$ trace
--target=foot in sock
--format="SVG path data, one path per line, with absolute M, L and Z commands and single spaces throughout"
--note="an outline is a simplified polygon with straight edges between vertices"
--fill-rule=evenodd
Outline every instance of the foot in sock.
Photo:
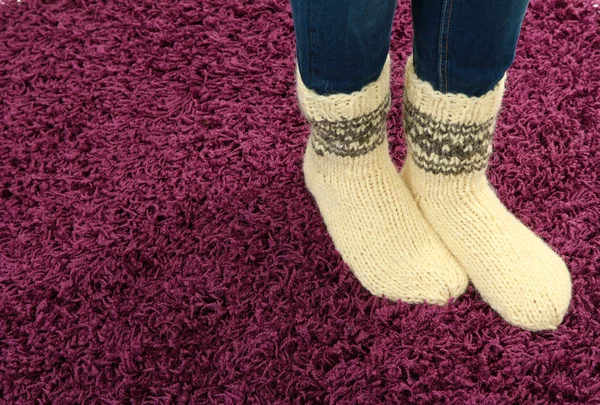
M 389 81 L 390 61 L 388 57 L 382 73 L 376 81 L 351 94 L 319 95 L 305 87 L 297 69 L 298 99 L 303 114 L 311 124 L 311 133 L 305 153 L 303 170 L 307 187 L 314 196 L 327 228 L 339 253 L 363 286 L 373 294 L 410 303 L 422 303 L 446 304 L 451 297 L 458 297 L 466 288 L 469 279 L 422 216 L 389 156 L 386 124 L 390 101 Z
M 571 295 L 571 279 L 565 263 L 545 242 L 526 227 L 504 207 L 489 184 L 485 172 L 492 149 L 492 136 L 504 89 L 505 77 L 497 86 L 482 97 L 469 97 L 457 94 L 444 94 L 434 90 L 430 84 L 416 77 L 411 56 L 406 67 L 403 114 L 409 154 L 401 173 L 423 214 L 464 269 L 480 294 L 505 320 L 520 327 L 531 330 L 555 329 L 561 322 L 569 306 Z

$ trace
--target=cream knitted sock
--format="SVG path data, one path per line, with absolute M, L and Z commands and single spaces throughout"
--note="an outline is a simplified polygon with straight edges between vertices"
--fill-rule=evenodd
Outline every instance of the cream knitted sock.
M 497 86 L 482 97 L 468 97 L 463 94 L 444 94 L 434 90 L 430 84 L 419 79 L 415 73 L 411 56 L 406 67 L 404 105 L 404 123 L 409 152 L 409 156 L 401 172 L 423 214 L 463 267 L 483 298 L 508 322 L 529 330 L 555 329 L 562 320 L 570 302 L 571 292 L 571 280 L 567 267 L 557 254 L 504 207 L 487 181 L 485 171 L 492 148 L 492 136 L 504 89 L 506 75 Z
M 337 250 L 364 287 L 374 294 L 409 303 L 427 302 L 444 305 L 450 297 L 456 297 L 464 291 L 468 283 L 468 278 L 422 216 L 389 156 L 386 124 L 390 101 L 390 62 L 389 55 L 379 79 L 354 93 L 323 96 L 305 88 L 297 68 L 298 99 L 303 114 L 311 124 L 311 135 L 306 149 L 303 169 L 306 185 L 313 195 Z

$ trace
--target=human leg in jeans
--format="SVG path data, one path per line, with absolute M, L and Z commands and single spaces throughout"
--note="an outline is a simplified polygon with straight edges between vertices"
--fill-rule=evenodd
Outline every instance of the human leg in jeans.
M 521 23 L 527 6 L 527 0 L 412 0 L 414 31 L 413 54 L 406 64 L 403 117 L 409 152 L 402 174 L 423 214 L 462 266 L 483 298 L 509 322 L 530 330 L 554 329 L 562 320 L 569 305 L 571 294 L 571 279 L 565 264 L 557 254 L 504 207 L 487 181 L 485 172 L 492 149 L 492 136 L 504 89 L 507 68 L 512 64 Z
M 313 195 L 336 247 L 357 278 L 371 293 L 411 303 L 425 302 L 443 304 L 462 293 L 468 284 L 468 279 L 458 264 L 420 213 L 406 185 L 389 157 L 386 127 L 390 101 L 390 59 L 388 55 L 391 27 L 396 0 L 291 0 L 296 33 L 298 64 L 297 79 L 299 103 L 303 113 L 311 124 L 311 132 L 306 149 L 303 167 L 306 184 Z

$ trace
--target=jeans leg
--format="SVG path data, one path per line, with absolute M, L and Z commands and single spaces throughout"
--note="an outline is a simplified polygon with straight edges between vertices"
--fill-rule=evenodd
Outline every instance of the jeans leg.
M 322 95 L 341 93 L 349 94 L 360 89 L 379 77 L 389 52 L 392 23 L 396 6 L 396 0 L 291 0 L 296 40 L 296 56 L 301 77 L 306 87 Z
M 528 0 L 411 0 L 414 31 L 413 49 L 415 70 L 419 78 L 432 84 L 433 88 L 444 93 L 458 93 L 479 97 L 493 88 L 501 79 L 514 60 L 517 43 L 526 9 L 528 5 Z

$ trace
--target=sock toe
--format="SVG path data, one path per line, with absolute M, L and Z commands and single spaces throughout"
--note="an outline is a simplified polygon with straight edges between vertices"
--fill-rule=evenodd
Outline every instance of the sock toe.
M 572 285 L 568 270 L 559 258 L 560 264 L 553 269 L 546 268 L 547 274 L 553 277 L 538 281 L 535 287 L 522 291 L 515 299 L 514 294 L 506 295 L 496 293 L 486 301 L 495 302 L 500 298 L 508 302 L 495 303 L 494 307 L 505 320 L 514 325 L 531 331 L 554 330 L 561 324 L 570 305 L 572 290 Z M 505 299 L 512 296 L 512 300 Z

